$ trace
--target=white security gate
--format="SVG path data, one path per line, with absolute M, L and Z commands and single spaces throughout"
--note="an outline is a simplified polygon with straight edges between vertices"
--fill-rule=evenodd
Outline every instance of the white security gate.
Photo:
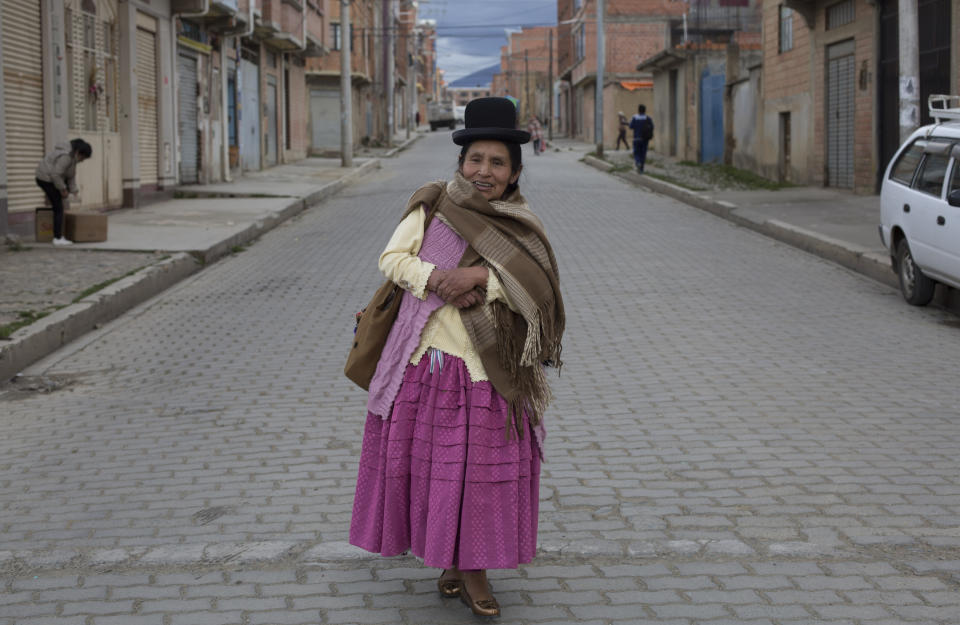
M 313 88 L 310 93 L 312 136 L 311 147 L 313 152 L 330 151 L 339 151 L 341 147 L 340 142 L 340 92 L 336 89 L 327 89 Z
M 180 183 L 198 183 L 199 145 L 197 115 L 198 84 L 197 79 L 197 60 L 194 55 L 181 50 L 178 56 L 179 114 L 180 158 Z
M 41 3 L 10 0 L 2 0 L 3 23 L 2 34 L 3 57 L 4 115 L 6 145 L 0 146 L 6 153 L 8 196 L 8 209 L 10 213 L 27 211 L 44 204 L 44 194 L 35 183 L 35 169 L 44 154 L 42 59 L 41 32 Z
M 260 150 L 261 146 L 260 127 L 259 69 L 257 65 L 245 59 L 241 59 L 242 99 L 242 104 L 240 116 L 241 151 L 242 169 L 247 170 L 257 170 L 261 169 L 260 160 Z
M 266 164 L 270 166 L 278 164 L 278 134 L 277 111 L 277 89 L 276 78 L 271 75 L 267 75 L 267 81 L 266 100 L 265 104 L 267 120 Z
M 827 47 L 827 185 L 834 187 L 853 188 L 854 158 L 854 91 L 855 69 L 854 43 L 852 40 Z
M 159 158 L 158 151 L 158 120 L 156 42 L 156 19 L 138 12 L 137 45 L 138 143 L 139 169 L 140 185 L 156 185 L 158 181 Z

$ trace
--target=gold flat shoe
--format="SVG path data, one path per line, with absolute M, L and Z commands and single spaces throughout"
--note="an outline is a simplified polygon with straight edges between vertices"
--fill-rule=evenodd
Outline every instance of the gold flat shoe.
M 486 599 L 482 599 L 478 601 L 474 601 L 469 595 L 464 584 L 461 589 L 460 598 L 472 611 L 476 616 L 495 617 L 500 616 L 500 607 L 495 598 Z
M 456 579 L 445 579 L 441 577 L 437 582 L 438 589 L 442 597 L 447 598 L 453 598 L 461 595 L 461 591 L 463 586 L 463 581 Z M 446 569 L 442 572 L 445 573 Z

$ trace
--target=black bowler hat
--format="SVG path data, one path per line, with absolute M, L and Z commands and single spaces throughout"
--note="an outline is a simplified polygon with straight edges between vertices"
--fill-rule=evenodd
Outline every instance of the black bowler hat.
M 516 129 L 517 109 L 511 100 L 501 97 L 486 97 L 472 100 L 467 104 L 464 115 L 465 121 L 465 128 L 454 132 L 452 136 L 454 143 L 461 146 L 476 140 L 497 140 L 505 142 L 521 144 L 527 143 L 530 139 L 530 134 L 525 131 Z

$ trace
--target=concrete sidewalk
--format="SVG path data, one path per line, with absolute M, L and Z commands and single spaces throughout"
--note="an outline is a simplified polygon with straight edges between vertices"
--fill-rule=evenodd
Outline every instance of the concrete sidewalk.
M 236 250 L 295 215 L 333 195 L 350 182 L 380 167 L 380 159 L 400 152 L 420 136 L 416 134 L 408 141 L 398 136 L 392 149 L 364 149 L 357 153 L 352 169 L 341 169 L 339 158 L 310 158 L 247 174 L 229 183 L 183 186 L 135 209 L 123 209 L 109 212 L 108 239 L 100 243 L 81 243 L 57 248 L 48 243 L 23 242 L 0 248 L 0 329 L 16 322 L 27 324 L 0 339 L 0 385 L 16 375 L 26 366 L 164 290 L 208 264 Z
M 750 190 L 717 188 L 711 181 L 705 178 L 695 185 L 704 189 L 695 191 L 664 180 L 657 176 L 671 177 L 671 169 L 678 165 L 673 159 L 651 152 L 648 157 L 647 173 L 641 174 L 633 170 L 630 152 L 606 152 L 604 161 L 588 155 L 595 145 L 560 139 L 553 142 L 555 149 L 580 151 L 586 164 L 614 175 L 636 186 L 668 196 L 836 263 L 890 286 L 899 290 L 898 277 L 892 269 L 890 256 L 879 238 L 880 208 L 878 195 L 857 195 L 844 190 L 820 187 L 790 187 L 777 190 Z M 960 292 L 939 284 L 933 304 L 954 312 L 960 312 Z

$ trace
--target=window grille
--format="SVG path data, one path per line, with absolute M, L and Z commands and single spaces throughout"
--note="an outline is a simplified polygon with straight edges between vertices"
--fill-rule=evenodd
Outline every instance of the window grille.
M 852 23 L 855 18 L 855 6 L 853 0 L 845 0 L 826 8 L 826 30 L 837 28 Z
M 781 4 L 779 10 L 779 52 L 783 53 L 793 49 L 793 10 Z

